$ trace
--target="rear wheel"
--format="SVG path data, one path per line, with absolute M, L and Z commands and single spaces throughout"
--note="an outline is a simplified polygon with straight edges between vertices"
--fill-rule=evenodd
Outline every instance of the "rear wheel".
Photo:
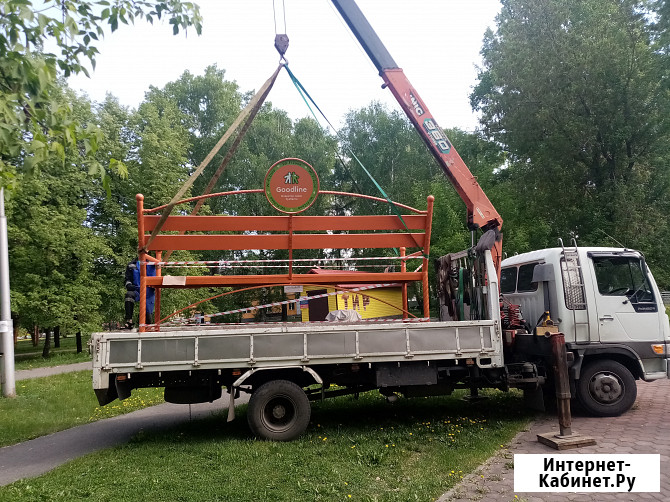
M 250 399 L 247 414 L 247 419 L 251 430 L 255 435 L 264 439 L 280 441 L 290 441 L 301 435 L 307 427 L 311 413 L 310 403 L 305 393 L 299 386 L 292 382 L 284 380 L 274 380 L 261 385 L 252 395 Z
M 577 398 L 586 411 L 596 416 L 617 416 L 629 410 L 635 402 L 637 394 L 637 389 L 634 377 L 626 367 L 618 362 L 610 360 L 596 360 L 589 364 L 582 370 L 580 379 L 577 383 Z

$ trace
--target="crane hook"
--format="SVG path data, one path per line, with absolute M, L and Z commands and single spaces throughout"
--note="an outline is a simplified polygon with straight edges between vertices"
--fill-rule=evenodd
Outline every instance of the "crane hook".
M 276 34 L 275 39 L 274 46 L 281 56 L 280 61 L 285 61 L 287 62 L 284 56 L 288 48 L 289 44 L 289 37 L 285 34 Z

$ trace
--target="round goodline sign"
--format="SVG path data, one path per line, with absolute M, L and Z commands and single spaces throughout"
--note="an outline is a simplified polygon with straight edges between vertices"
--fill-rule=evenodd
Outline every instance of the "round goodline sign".
M 293 158 L 287 158 L 276 162 L 267 172 L 264 185 L 266 196 L 271 205 L 281 212 L 290 213 L 296 213 L 304 211 L 312 205 L 319 191 L 319 182 L 317 174 L 311 165 L 301 159 Z

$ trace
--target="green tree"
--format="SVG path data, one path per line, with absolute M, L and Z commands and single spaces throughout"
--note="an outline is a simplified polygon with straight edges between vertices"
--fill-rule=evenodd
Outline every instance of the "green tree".
M 167 18 L 175 33 L 192 26 L 200 33 L 201 22 L 198 5 L 178 0 L 44 0 L 36 4 L 28 0 L 0 0 L 0 167 L 1 183 L 7 184 L 17 171 L 30 171 L 36 166 L 55 158 L 63 162 L 66 158 L 65 150 L 72 148 L 80 141 L 86 154 L 96 151 L 100 135 L 92 125 L 79 122 L 74 118 L 70 103 L 56 99 L 57 77 L 80 73 L 89 74 L 86 65 L 95 66 L 96 44 L 108 27 L 113 32 L 122 24 L 128 24 L 142 18 L 152 23 L 156 19 Z M 104 178 L 105 171 L 93 155 L 86 156 L 87 168 L 93 174 L 98 173 Z M 123 169 L 122 164 L 114 163 L 112 167 Z
M 110 250 L 87 223 L 88 202 L 96 181 L 89 176 L 80 156 L 70 156 L 63 163 L 52 159 L 42 166 L 40 176 L 19 174 L 19 182 L 7 202 L 8 230 L 13 309 L 17 311 L 22 325 L 28 329 L 35 325 L 44 327 L 67 326 L 73 328 L 96 329 L 100 324 L 99 310 L 103 289 L 95 274 L 96 267 L 109 256 Z M 77 99 L 72 92 L 65 92 L 61 96 L 73 104 L 73 112 L 78 120 L 87 121 L 86 113 L 90 114 L 90 104 Z
M 670 4 L 665 0 L 651 0 L 651 5 L 655 13 L 657 22 L 653 26 L 655 30 L 656 42 L 657 47 L 667 55 L 670 51 Z
M 479 82 L 471 97 L 473 105 L 481 113 L 486 132 L 509 152 L 506 177 L 514 188 L 526 219 L 538 223 L 539 233 L 550 242 L 534 242 L 540 245 L 555 245 L 555 238 L 575 236 L 583 243 L 614 243 L 605 236 L 611 235 L 628 246 L 656 252 L 658 242 L 667 231 L 670 143 L 670 104 L 668 55 L 656 49 L 646 2 L 634 0 L 562 0 L 551 2 L 530 2 L 522 0 L 505 0 L 497 20 L 497 29 L 486 34 L 482 51 L 484 65 L 479 74 Z
M 349 112 L 345 119 L 345 124 L 341 133 L 344 159 L 350 157 L 349 151 L 354 153 L 392 200 L 405 203 L 411 200 L 409 187 L 418 182 L 432 179 L 440 170 L 411 124 L 401 112 L 389 110 L 379 103 L 373 103 L 365 108 Z M 338 166 L 338 175 L 343 187 L 370 195 L 381 196 L 380 192 L 358 164 L 354 158 L 348 162 L 346 171 L 342 171 L 342 166 Z
M 123 319 L 124 273 L 126 265 L 137 257 L 137 225 L 136 194 L 140 193 L 145 196 L 145 207 L 150 208 L 168 202 L 189 175 L 188 151 L 190 147 L 188 131 L 183 124 L 184 116 L 174 103 L 162 97 L 157 101 L 145 101 L 134 111 L 120 106 L 115 98 L 108 96 L 104 102 L 96 106 L 92 120 L 104 133 L 96 156 L 102 164 L 114 158 L 123 160 L 128 172 L 128 177 L 110 174 L 111 195 L 107 196 L 100 182 L 94 183 L 89 195 L 88 224 L 99 237 L 103 238 L 112 252 L 105 261 L 98 261 L 95 274 L 109 294 L 102 298 L 101 312 L 106 320 L 119 321 Z M 164 309 L 170 312 L 177 306 L 184 306 L 192 292 L 184 291 L 169 294 L 163 303 Z M 190 254 L 183 259 L 194 259 Z

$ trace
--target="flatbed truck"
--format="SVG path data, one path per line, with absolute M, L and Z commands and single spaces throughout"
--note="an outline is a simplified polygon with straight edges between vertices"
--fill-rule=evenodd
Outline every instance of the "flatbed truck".
M 95 332 L 90 340 L 93 357 L 93 386 L 101 405 L 128 397 L 135 387 L 165 387 L 165 400 L 177 403 L 204 402 L 222 398 L 224 387 L 229 394 L 229 418 L 240 392 L 251 393 L 247 417 L 253 434 L 265 439 L 290 440 L 301 434 L 309 424 L 310 401 L 377 389 L 392 400 L 399 394 L 409 397 L 448 394 L 455 389 L 519 388 L 536 397 L 552 387 L 550 333 L 560 330 L 566 337 L 571 393 L 590 413 L 602 416 L 618 415 L 631 408 L 636 398 L 636 379 L 649 381 L 670 376 L 670 327 L 657 285 L 641 253 L 629 249 L 572 247 L 540 250 L 502 260 L 501 218 L 416 91 L 385 48 L 353 0 L 331 0 L 380 72 L 385 87 L 389 88 L 466 205 L 468 229 L 484 232 L 476 247 L 438 259 L 439 320 L 430 319 L 428 275 L 432 198 L 424 212 L 394 203 L 413 215 L 321 217 L 281 216 L 266 218 L 219 216 L 168 216 L 162 222 L 138 200 L 138 234 L 142 276 L 140 288 L 140 331 Z M 404 319 L 395 322 L 334 324 L 327 323 L 212 327 L 153 327 L 145 325 L 146 288 L 301 285 L 320 282 L 306 274 L 283 274 L 274 276 L 164 277 L 146 277 L 146 262 L 160 263 L 160 253 L 177 249 L 235 250 L 284 249 L 292 256 L 293 249 L 351 249 L 413 246 L 419 250 L 406 257 L 422 259 L 421 271 L 408 272 L 402 263 L 401 271 L 388 274 L 361 273 L 357 278 L 362 285 L 392 280 L 404 286 Z M 406 284 L 420 280 L 424 307 L 423 322 L 411 322 L 407 317 Z M 162 224 L 163 231 L 248 231 L 236 240 L 228 235 L 146 236 Z M 331 285 L 348 281 L 346 276 L 329 275 Z M 386 231 L 382 234 L 359 233 L 368 230 Z
M 247 418 L 254 434 L 265 439 L 290 440 L 301 434 L 309 423 L 310 401 L 377 389 L 392 400 L 399 394 L 410 397 L 450 394 L 455 388 L 519 388 L 532 395 L 551 385 L 551 348 L 546 335 L 553 326 L 566 334 L 572 395 L 592 414 L 605 416 L 618 415 L 628 410 L 636 400 L 636 379 L 648 381 L 669 377 L 670 326 L 657 287 L 640 253 L 631 250 L 607 248 L 557 248 L 519 255 L 503 262 L 502 312 L 493 260 L 488 250 L 481 256 L 489 278 L 482 297 L 488 319 L 453 321 L 362 323 L 264 324 L 248 326 L 163 328 L 160 332 L 119 331 L 94 333 L 92 339 L 94 388 L 101 405 L 130 396 L 132 389 L 144 387 L 165 387 L 165 400 L 181 404 L 211 401 L 222 397 L 222 387 L 228 391 L 231 413 L 239 392 L 251 393 Z M 535 326 L 510 325 L 509 305 L 524 305 L 526 313 L 555 319 L 555 326 L 542 321 Z

